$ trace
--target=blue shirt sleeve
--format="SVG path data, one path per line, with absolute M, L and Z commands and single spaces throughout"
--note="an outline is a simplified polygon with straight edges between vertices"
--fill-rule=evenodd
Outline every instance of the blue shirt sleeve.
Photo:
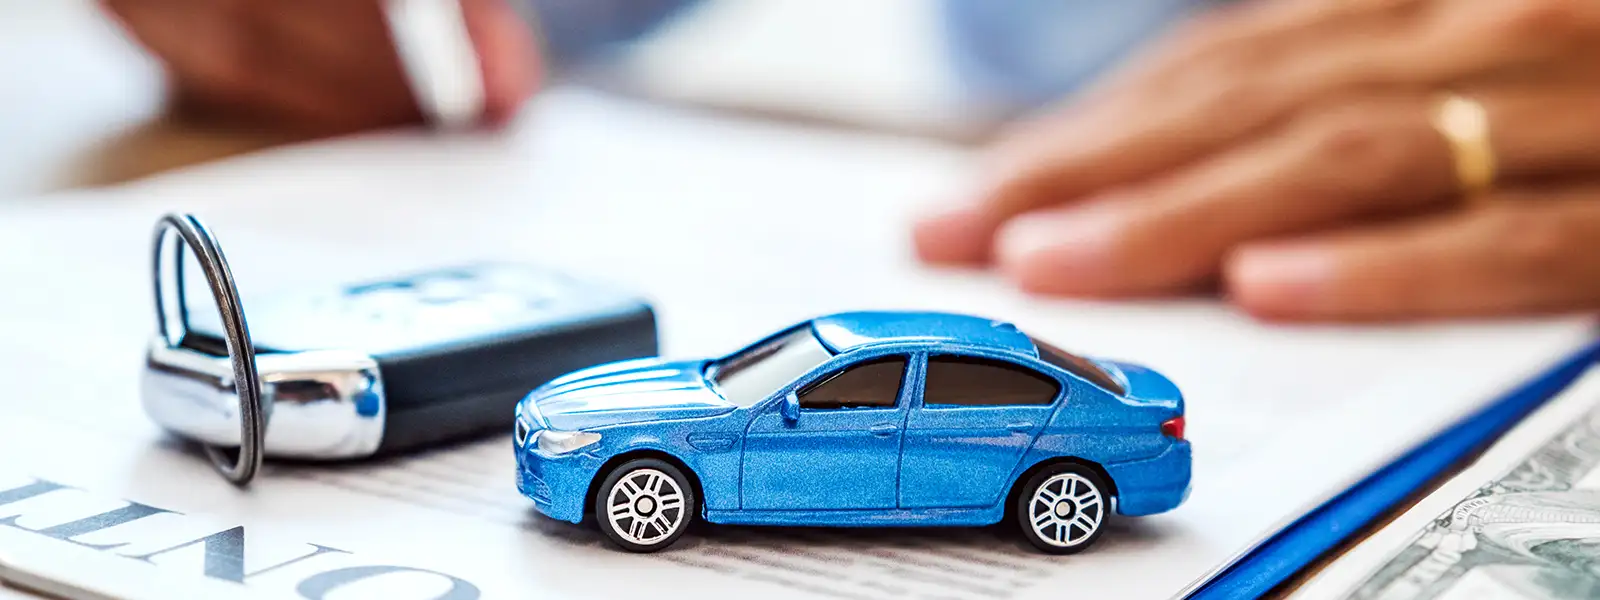
M 636 39 L 683 10 L 699 2 L 695 0 L 523 0 L 543 39 L 546 63 L 558 69 L 601 58 L 619 45 Z
M 1030 110 L 1077 91 L 1115 66 L 1144 43 L 1195 12 L 1227 0 L 939 0 L 949 65 L 956 73 L 965 94 L 987 107 L 1014 114 Z M 605 57 L 608 52 L 643 35 L 701 0 L 520 0 L 543 35 L 547 63 L 558 69 Z
M 1192 14 L 1222 0 L 941 0 L 944 32 L 951 64 L 966 92 L 985 104 L 1009 113 L 1033 109 L 1078 90 L 1105 73 L 1152 38 Z

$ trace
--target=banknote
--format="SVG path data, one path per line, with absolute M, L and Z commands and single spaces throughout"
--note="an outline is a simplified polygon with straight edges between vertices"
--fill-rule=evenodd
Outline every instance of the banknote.
M 1600 377 L 1596 371 L 1513 429 L 1478 460 L 1306 584 L 1294 597 L 1363 600 L 1472 600 L 1496 598 L 1600 598 Z

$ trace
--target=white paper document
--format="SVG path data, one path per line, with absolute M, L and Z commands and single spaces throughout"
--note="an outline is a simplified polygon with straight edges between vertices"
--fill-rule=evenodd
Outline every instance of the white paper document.
M 1380 327 L 1263 326 L 1210 298 L 1110 304 L 1026 297 L 989 275 L 920 268 L 908 254 L 907 220 L 914 208 L 960 191 L 970 165 L 965 152 L 925 142 L 808 131 L 688 114 L 574 93 L 557 93 L 504 136 L 431 139 L 421 134 L 387 134 L 275 151 L 113 189 L 15 202 L 0 213 L 0 530 L 296 598 L 478 598 L 900 598 L 984 600 L 1064 597 L 1169 598 L 1180 593 L 1281 524 L 1433 433 L 1579 348 L 1594 335 L 1587 320 L 1554 319 Z M 638 556 L 613 550 L 593 529 L 547 520 L 515 491 L 509 435 L 375 463 L 320 465 L 271 463 L 249 490 L 230 487 L 193 449 L 162 436 L 139 409 L 138 378 L 152 323 L 149 243 L 155 219 L 170 209 L 194 212 L 213 226 L 246 299 L 283 289 L 488 259 L 538 263 L 633 287 L 656 302 L 664 353 L 675 356 L 722 354 L 802 318 L 840 310 L 895 308 L 945 309 L 1003 318 L 1070 351 L 1146 364 L 1174 378 L 1185 394 L 1195 457 L 1193 496 L 1168 515 L 1111 521 L 1094 549 L 1068 558 L 1039 555 L 1006 529 L 838 529 L 699 526 L 668 552 Z
M 260 589 L 213 577 L 195 576 L 180 569 L 164 568 L 150 561 L 134 560 L 90 546 L 83 546 L 31 532 L 21 527 L 0 528 L 0 547 L 6 550 L 0 557 L 0 599 L 23 597 L 27 592 L 68 600 L 166 600 L 174 598 L 203 598 L 207 600 L 261 600 L 280 597 Z

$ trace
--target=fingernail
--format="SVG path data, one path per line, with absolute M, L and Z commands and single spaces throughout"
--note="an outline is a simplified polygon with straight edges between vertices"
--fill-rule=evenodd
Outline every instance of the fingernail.
M 1024 214 L 1013 219 L 1001 228 L 996 244 L 997 261 L 1026 290 L 1047 293 L 1094 293 L 1116 286 L 1115 248 L 1125 232 L 1127 222 L 1125 204 L 1116 202 L 1096 202 L 1068 208 Z
M 1329 302 L 1328 291 L 1334 276 L 1335 266 L 1332 253 L 1314 248 L 1277 247 L 1245 250 L 1237 254 L 1227 267 L 1228 287 L 1236 302 L 1250 311 L 1273 316 L 1304 315 L 1318 313 Z
M 913 227 L 913 241 L 918 255 L 922 260 L 933 263 L 958 264 L 974 264 L 988 262 L 996 221 L 974 204 L 948 206 L 934 211 L 917 219 Z

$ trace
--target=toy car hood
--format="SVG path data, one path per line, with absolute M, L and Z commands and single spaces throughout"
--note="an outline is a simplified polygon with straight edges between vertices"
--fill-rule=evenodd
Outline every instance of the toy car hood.
M 737 408 L 709 388 L 703 376 L 705 360 L 670 362 L 648 359 L 618 363 L 576 372 L 557 379 L 534 391 L 526 401 L 548 427 L 563 430 L 577 430 L 642 422 L 706 417 L 729 413 Z

